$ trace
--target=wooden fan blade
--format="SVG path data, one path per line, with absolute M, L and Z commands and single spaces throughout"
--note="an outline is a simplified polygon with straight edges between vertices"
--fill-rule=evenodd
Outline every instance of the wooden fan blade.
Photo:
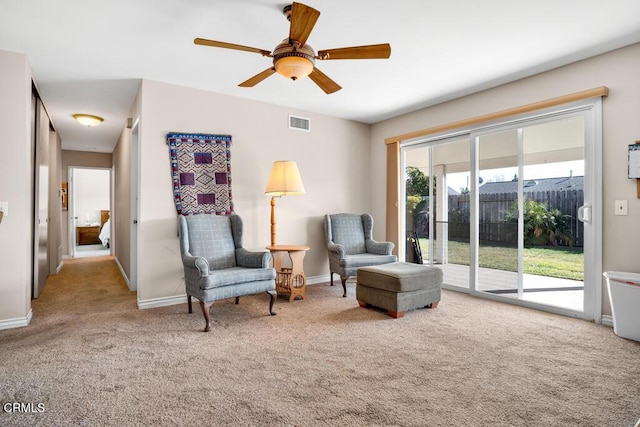
M 329 60 L 346 59 L 385 59 L 390 57 L 391 51 L 390 44 L 386 43 L 385 44 L 381 44 L 361 46 L 332 49 L 322 50 L 318 51 L 317 59 Z
M 317 68 L 314 68 L 312 72 L 310 73 L 309 78 L 315 82 L 326 94 L 330 94 L 335 92 L 343 88 L 335 82 Z
M 263 71 L 252 77 L 237 86 L 244 87 L 252 87 L 266 79 L 268 77 L 275 73 L 275 69 L 276 68 L 272 67 Z
M 319 11 L 301 3 L 293 2 L 290 19 L 290 28 L 289 39 L 299 42 L 301 47 L 305 44 L 316 22 L 320 15 Z
M 217 41 L 199 38 L 195 38 L 193 44 L 213 47 L 217 47 L 250 52 L 258 53 L 264 56 L 271 56 L 271 52 L 266 50 L 251 47 L 235 44 Z

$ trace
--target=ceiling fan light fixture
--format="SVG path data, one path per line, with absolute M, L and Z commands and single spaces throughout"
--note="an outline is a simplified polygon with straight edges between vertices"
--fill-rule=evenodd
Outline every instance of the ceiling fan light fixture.
M 288 39 L 285 39 L 276 47 L 273 53 L 273 62 L 276 72 L 288 79 L 295 80 L 306 77 L 313 71 L 315 64 L 315 53 L 309 45 L 297 46 L 290 44 Z
M 94 127 L 100 125 L 104 120 L 103 118 L 95 115 L 87 114 L 73 114 L 73 118 L 83 125 L 89 127 Z
M 288 79 L 295 80 L 306 77 L 313 71 L 314 65 L 310 60 L 304 57 L 296 56 L 286 56 L 275 62 L 275 68 L 278 73 Z

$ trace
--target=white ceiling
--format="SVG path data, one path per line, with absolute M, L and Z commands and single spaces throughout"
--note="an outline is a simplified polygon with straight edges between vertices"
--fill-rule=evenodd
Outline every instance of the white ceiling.
M 32 68 L 43 100 L 66 149 L 88 151 L 111 152 L 124 125 L 142 78 L 155 80 L 371 123 L 501 84 L 640 41 L 640 0 L 539 0 L 526 2 L 510 0 L 384 0 L 302 0 L 322 13 L 308 41 L 315 50 L 389 42 L 392 47 L 390 60 L 317 61 L 316 66 L 344 88 L 328 96 L 307 78 L 293 83 L 275 74 L 253 88 L 240 88 L 236 85 L 270 66 L 270 59 L 253 53 L 193 45 L 193 38 L 200 37 L 271 50 L 288 35 L 289 24 L 280 11 L 287 1 L 267 0 L 0 0 L 0 49 L 25 53 Z M 87 130 L 70 117 L 79 111 L 104 116 L 103 125 Z

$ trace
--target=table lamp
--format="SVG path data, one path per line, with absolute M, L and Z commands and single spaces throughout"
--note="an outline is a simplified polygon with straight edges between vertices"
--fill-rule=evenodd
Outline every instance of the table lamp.
M 271 246 L 276 246 L 275 198 L 288 195 L 296 195 L 305 194 L 305 190 L 295 161 L 274 161 L 265 192 L 266 195 L 271 195 Z

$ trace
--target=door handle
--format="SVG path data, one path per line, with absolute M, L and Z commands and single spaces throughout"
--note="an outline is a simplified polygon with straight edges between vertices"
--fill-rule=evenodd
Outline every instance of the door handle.
M 583 205 L 578 208 L 577 216 L 579 221 L 590 224 L 592 217 L 591 219 L 592 210 L 590 205 Z
M 137 224 L 139 222 L 137 220 L 133 220 L 133 224 Z

